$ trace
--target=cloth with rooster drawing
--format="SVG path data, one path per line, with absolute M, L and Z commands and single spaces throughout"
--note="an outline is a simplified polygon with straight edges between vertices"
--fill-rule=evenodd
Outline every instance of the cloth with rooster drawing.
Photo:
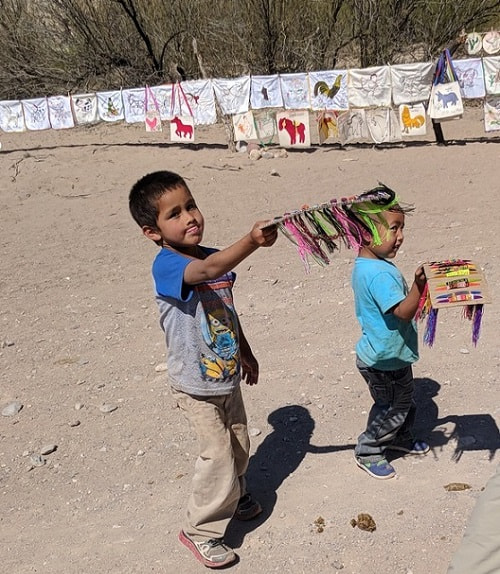
M 154 260 L 152 270 L 157 302 L 160 313 L 160 324 L 165 334 L 167 349 L 168 380 L 172 387 L 187 394 L 199 396 L 218 396 L 232 393 L 241 381 L 241 373 L 239 343 L 239 325 L 233 302 L 232 289 L 236 275 L 230 272 L 214 280 L 194 285 L 185 284 L 183 278 L 185 268 L 193 259 L 163 247 Z M 201 247 L 207 255 L 216 252 L 216 249 Z
M 344 111 L 348 109 L 347 82 L 347 70 L 333 70 L 331 71 L 323 71 L 309 72 L 309 80 L 311 109 L 316 110 L 339 110 Z

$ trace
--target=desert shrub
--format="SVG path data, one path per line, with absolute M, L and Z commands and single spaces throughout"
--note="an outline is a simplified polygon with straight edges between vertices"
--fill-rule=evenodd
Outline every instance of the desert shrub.
M 291 0 L 118 0 L 0 0 L 0 98 L 9 99 L 139 86 L 199 77 L 204 73 L 211 77 L 232 77 L 243 74 L 267 74 L 377 65 L 407 61 L 421 61 L 436 57 L 446 45 L 460 55 L 460 40 L 463 31 L 480 31 L 500 26 L 500 0 Z M 197 40 L 198 58 L 193 49 L 193 40 Z

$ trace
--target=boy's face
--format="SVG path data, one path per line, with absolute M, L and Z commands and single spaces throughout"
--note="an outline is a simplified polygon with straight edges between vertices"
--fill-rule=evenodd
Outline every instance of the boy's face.
M 384 216 L 387 223 L 387 227 L 381 224 L 377 226 L 383 243 L 376 245 L 371 244 L 365 248 L 374 256 L 378 258 L 389 259 L 393 259 L 396 255 L 404 239 L 403 232 L 405 220 L 404 213 L 396 211 L 386 211 Z
M 144 227 L 143 231 L 146 236 L 156 242 L 160 241 L 162 245 L 169 246 L 178 251 L 186 254 L 195 253 L 196 247 L 202 240 L 204 227 L 204 219 L 196 204 L 194 199 L 189 190 L 184 186 L 179 186 L 165 192 L 158 200 L 158 211 L 156 228 Z

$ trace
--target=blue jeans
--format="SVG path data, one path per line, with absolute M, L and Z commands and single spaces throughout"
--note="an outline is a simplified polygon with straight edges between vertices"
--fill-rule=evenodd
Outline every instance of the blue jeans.
M 369 413 L 366 429 L 359 437 L 355 452 L 356 457 L 362 458 L 368 462 L 376 462 L 383 458 L 386 448 L 390 445 L 396 443 L 405 444 L 413 441 L 412 428 L 414 423 L 416 409 L 413 397 L 414 386 L 412 366 L 392 371 L 381 371 L 368 366 L 357 357 L 356 366 L 368 385 L 369 390 L 374 402 Z

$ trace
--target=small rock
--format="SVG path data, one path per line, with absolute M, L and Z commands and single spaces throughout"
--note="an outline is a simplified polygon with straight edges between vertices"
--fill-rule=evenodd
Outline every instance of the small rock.
M 3 340 L 0 344 L 0 348 L 2 348 L 14 346 L 15 343 L 12 341 L 5 339 L 7 340 Z
M 114 405 L 108 404 L 104 404 L 100 406 L 99 409 L 102 413 L 110 413 L 115 411 L 118 407 Z
M 167 363 L 160 363 L 155 366 L 155 371 L 158 372 L 163 372 L 167 371 Z
M 462 491 L 466 490 L 471 489 L 471 486 L 467 483 L 457 482 L 453 482 L 444 486 L 445 490 L 451 492 Z
M 71 421 L 69 424 L 70 427 L 76 427 L 80 425 L 82 423 L 78 420 L 74 420 L 76 421 Z
M 470 351 L 467 349 L 466 348 L 462 348 L 461 350 L 460 348 L 460 353 L 463 354 L 470 354 Z
M 19 413 L 23 406 L 22 404 L 16 401 L 14 401 L 3 408 L 2 412 L 2 416 L 4 416 L 9 417 L 14 416 Z
M 57 449 L 57 445 L 53 444 L 49 444 L 47 445 L 46 445 L 40 449 L 40 454 L 43 455 L 47 455 L 52 453 L 56 451 Z
M 84 406 L 83 403 L 77 402 L 79 403 L 76 403 L 74 407 L 76 411 L 77 410 L 81 410 L 83 407 Z
M 288 157 L 288 153 L 286 149 L 282 148 L 278 150 L 275 150 L 274 153 L 274 157 L 277 158 L 286 158 Z
M 40 455 L 32 455 L 30 458 L 30 462 L 33 467 L 40 467 L 45 465 L 47 460 Z
M 261 434 L 261 430 L 257 428 L 254 427 L 249 430 L 249 434 L 251 437 L 255 437 L 260 435 Z
M 273 168 L 270 172 L 270 174 L 271 176 L 280 177 L 280 175 L 278 171 L 274 169 Z
M 261 154 L 260 150 L 252 149 L 249 153 L 249 158 L 252 160 L 257 160 L 261 158 Z

